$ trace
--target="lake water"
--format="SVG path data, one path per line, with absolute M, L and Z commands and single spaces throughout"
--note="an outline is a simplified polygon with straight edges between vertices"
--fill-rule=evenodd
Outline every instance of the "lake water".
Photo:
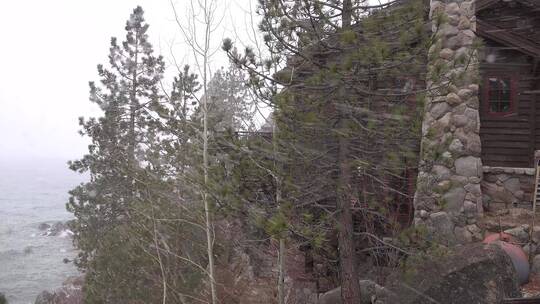
M 0 159 L 0 291 L 6 295 L 10 304 L 33 304 L 36 297 L 42 290 L 52 290 L 58 288 L 67 277 L 78 274 L 72 263 L 63 263 L 64 258 L 72 259 L 76 254 L 72 246 L 70 237 L 64 234 L 59 236 L 44 236 L 37 226 L 42 223 L 52 223 L 71 219 L 72 215 L 65 210 L 65 205 L 68 199 L 67 191 L 83 181 L 84 177 L 69 170 L 64 160 L 25 160 L 9 161 Z

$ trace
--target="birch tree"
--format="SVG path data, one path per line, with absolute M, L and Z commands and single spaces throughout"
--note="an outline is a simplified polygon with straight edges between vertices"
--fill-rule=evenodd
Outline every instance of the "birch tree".
M 203 183 L 201 189 L 201 196 L 204 209 L 205 225 L 207 241 L 208 269 L 208 275 L 211 299 L 212 304 L 218 304 L 215 274 L 214 247 L 213 215 L 211 209 L 208 190 L 209 186 L 209 173 L 208 169 L 209 165 L 208 138 L 208 83 L 212 76 L 210 64 L 210 60 L 214 52 L 211 44 L 213 35 L 220 21 L 217 12 L 218 5 L 217 1 L 213 0 L 196 1 L 190 0 L 187 6 L 187 10 L 184 21 L 178 13 L 174 4 L 171 0 L 171 5 L 175 15 L 178 26 L 184 37 L 185 41 L 191 50 L 199 75 L 201 75 L 202 86 L 200 102 L 200 107 L 202 114 L 202 133 L 200 134 L 202 138 L 202 155 Z

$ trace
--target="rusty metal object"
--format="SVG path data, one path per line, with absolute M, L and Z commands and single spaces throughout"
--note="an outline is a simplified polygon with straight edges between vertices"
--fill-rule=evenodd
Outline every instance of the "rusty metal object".
M 527 283 L 530 271 L 529 263 L 527 256 L 523 250 L 519 245 L 512 244 L 515 240 L 511 235 L 504 233 L 499 233 L 487 236 L 482 243 L 488 244 L 492 243 L 500 246 L 506 254 L 510 257 L 518 275 L 520 285 Z
M 501 232 L 502 233 L 497 233 L 491 234 L 485 237 L 483 241 L 484 244 L 487 244 L 492 243 L 496 241 L 502 241 L 513 244 L 517 244 L 518 243 L 517 239 L 513 236 L 507 233 Z

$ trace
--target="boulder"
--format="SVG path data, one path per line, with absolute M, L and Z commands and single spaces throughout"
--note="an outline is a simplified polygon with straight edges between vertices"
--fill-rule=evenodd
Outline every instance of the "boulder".
M 48 230 L 51 226 L 50 224 L 46 223 L 42 223 L 38 225 L 38 229 L 42 231 Z
M 499 303 L 505 298 L 520 297 L 520 292 L 517 274 L 509 256 L 498 245 L 476 243 L 458 247 L 440 257 L 429 259 L 424 259 L 412 266 L 407 267 L 412 270 L 392 279 L 388 287 L 393 293 L 399 296 L 388 303 L 419 304 L 438 303 L 442 304 L 459 303 L 474 303 L 478 304 Z
M 83 304 L 83 296 L 82 289 L 84 282 L 84 276 L 74 276 L 68 278 L 62 285 L 62 287 L 57 289 L 52 293 L 47 291 L 40 293 L 36 299 L 35 304 Z
M 46 231 L 45 235 L 50 236 L 56 236 L 60 234 L 61 232 L 67 228 L 65 224 L 61 222 L 56 222 L 48 227 L 47 229 L 46 227 Z M 43 227 L 45 227 L 44 225 Z
M 536 275 L 540 275 L 540 255 L 535 255 L 533 259 L 531 268 L 531 272 Z
M 386 301 L 391 297 L 395 297 L 395 295 L 391 295 L 390 291 L 383 287 L 370 280 L 359 280 L 361 295 L 361 300 L 359 304 L 384 303 L 391 303 Z M 341 286 L 325 293 L 321 295 L 319 299 L 318 304 L 341 304 Z
M 529 234 L 528 232 L 529 226 L 527 225 L 523 225 L 510 229 L 505 230 L 504 232 L 515 237 L 516 238 L 518 242 L 523 244 L 528 242 L 529 238 Z
M 37 297 L 35 301 L 35 304 L 53 304 L 55 295 L 47 291 L 42 291 Z
M 430 220 L 427 226 L 430 236 L 435 239 L 439 242 L 450 245 L 455 244 L 455 240 L 454 229 L 455 226 L 449 214 L 441 211 L 430 214 Z

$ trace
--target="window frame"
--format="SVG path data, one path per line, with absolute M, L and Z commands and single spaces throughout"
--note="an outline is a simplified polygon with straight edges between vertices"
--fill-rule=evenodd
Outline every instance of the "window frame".
M 499 71 L 489 73 L 483 76 L 483 85 L 482 94 L 483 112 L 491 117 L 502 117 L 513 116 L 516 112 L 518 99 L 518 95 L 517 88 L 518 78 L 517 74 L 507 72 Z M 489 95 L 490 89 L 489 82 L 489 78 L 506 78 L 510 80 L 510 102 L 509 109 L 504 112 L 495 112 L 491 111 Z

